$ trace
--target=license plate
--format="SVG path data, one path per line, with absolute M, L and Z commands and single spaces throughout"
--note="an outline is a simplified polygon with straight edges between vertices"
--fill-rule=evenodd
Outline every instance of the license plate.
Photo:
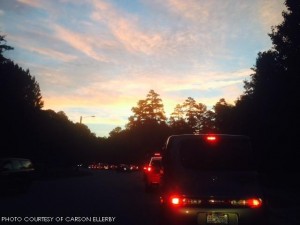
M 214 224 L 228 224 L 228 215 L 223 213 L 210 213 L 212 214 L 207 214 L 207 223 Z

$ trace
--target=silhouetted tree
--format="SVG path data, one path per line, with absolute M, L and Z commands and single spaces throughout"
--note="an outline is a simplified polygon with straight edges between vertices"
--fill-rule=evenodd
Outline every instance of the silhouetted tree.
M 185 113 L 183 105 L 177 104 L 170 116 L 169 121 L 169 125 L 173 133 L 174 134 L 189 133 L 193 132 L 191 128 L 185 119 Z
M 131 111 L 135 114 L 133 116 L 129 117 L 129 123 L 125 126 L 129 129 L 147 123 L 163 124 L 166 120 L 164 109 L 161 98 L 159 96 L 154 90 L 150 90 L 146 97 L 147 98 L 143 100 L 139 100 L 138 103 L 137 107 L 133 107 Z
M 201 103 L 197 103 L 192 97 L 188 97 L 183 103 L 182 105 L 178 104 L 176 106 L 173 113 L 171 115 L 169 121 L 170 128 L 171 128 L 173 132 L 178 133 L 187 133 L 202 132 L 206 132 L 210 130 L 213 130 L 211 129 L 213 128 L 208 126 L 212 126 L 212 120 L 207 116 L 211 116 L 212 112 L 208 113 L 207 106 Z
M 7 60 L 9 60 L 3 56 L 3 53 L 8 50 L 13 50 L 13 47 L 6 45 L 5 35 L 4 37 L 4 35 L 0 35 L 0 63 L 2 63 Z
M 42 96 L 40 90 L 39 85 L 34 78 L 30 73 L 28 69 L 26 71 L 24 70 L 16 64 L 11 61 L 7 61 L 1 64 L 0 63 L 1 79 L 0 87 L 1 97 L 1 103 L 4 111 L 9 110 L 9 113 L 12 113 L 12 111 L 25 110 L 40 110 L 43 106 Z
M 214 116 L 214 124 L 216 128 L 217 131 L 221 133 L 233 133 L 233 128 L 235 121 L 233 117 L 233 108 L 234 106 L 226 102 L 227 101 L 223 98 L 222 98 L 213 106 Z
M 119 127 L 114 128 L 109 134 L 109 137 L 112 137 L 116 136 L 122 132 L 122 128 L 118 126 Z
M 0 100 L 1 108 L 0 113 L 2 132 L 3 130 L 0 140 L 0 148 L 4 150 L 0 153 L 7 155 L 17 155 L 15 154 L 24 155 L 28 150 L 24 149 L 26 148 L 30 150 L 35 147 L 34 138 L 34 128 L 36 124 L 34 118 L 43 106 L 42 97 L 39 86 L 34 77 L 30 74 L 29 70 L 24 70 L 12 61 L 5 58 L 2 53 L 7 50 L 14 49 L 6 44 L 4 36 L 0 36 L 0 54 L 1 61 L 0 64 Z
M 160 150 L 161 147 L 166 138 L 169 134 L 169 128 L 166 123 L 166 119 L 165 115 L 164 108 L 162 101 L 158 94 L 154 90 L 150 90 L 145 99 L 138 101 L 137 106 L 132 108 L 133 115 L 129 117 L 129 121 L 126 125 L 126 130 L 118 134 L 114 132 L 112 133 L 114 137 L 122 137 L 126 134 L 127 139 L 126 144 L 127 143 L 128 154 L 137 159 L 141 159 L 142 158 L 149 153 Z M 124 151 L 124 143 L 123 146 L 120 146 L 120 150 Z M 116 140 L 114 138 L 109 140 Z M 120 142 L 120 139 L 117 140 Z
M 300 95 L 300 91 L 299 87 L 300 81 L 300 1 L 286 0 L 285 3 L 287 10 L 282 13 L 284 20 L 280 25 L 273 27 L 270 35 L 273 45 L 272 49 L 258 54 L 256 64 L 253 69 L 254 73 L 251 76 L 251 80 L 245 83 L 245 93 L 238 100 L 236 106 L 236 117 L 240 120 L 244 121 L 240 128 L 250 134 L 253 138 L 256 146 L 265 162 L 263 166 L 268 167 L 291 168 L 297 164 L 292 163 L 296 156 L 296 151 L 295 146 L 297 146 L 298 132 L 292 132 L 298 130 L 300 125 L 300 119 L 295 106 L 299 99 Z
M 4 51 L 14 49 L 6 44 L 4 36 L 0 36 L 0 100 L 1 108 L 0 113 L 2 134 L 0 137 L 0 157 L 7 156 L 24 157 L 28 157 L 39 163 L 57 165 L 74 165 L 75 162 L 91 160 L 99 155 L 102 148 L 94 134 L 83 124 L 75 124 L 71 122 L 63 111 L 56 112 L 52 110 L 42 110 L 43 106 L 43 102 L 42 97 L 38 83 L 28 70 L 23 69 L 11 60 L 7 59 L 2 55 Z
M 199 121 L 198 120 L 199 114 L 203 113 L 198 111 L 198 105 L 196 101 L 192 97 L 188 97 L 183 104 L 183 106 L 185 113 L 185 118 L 189 127 L 193 129 L 194 131 L 197 130 Z

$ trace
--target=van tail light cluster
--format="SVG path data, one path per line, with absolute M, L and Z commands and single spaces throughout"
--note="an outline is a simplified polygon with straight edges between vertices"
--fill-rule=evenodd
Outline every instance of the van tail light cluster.
M 205 199 L 193 198 L 182 196 L 177 195 L 173 195 L 168 198 L 168 203 L 175 207 L 178 206 L 203 206 L 230 207 L 237 207 L 256 208 L 260 208 L 262 205 L 262 200 L 259 198 L 240 199 L 236 200 L 224 199 Z M 161 199 L 161 202 L 163 202 L 163 199 Z
M 190 205 L 188 206 L 197 205 L 201 205 L 202 201 L 201 199 L 192 198 L 188 198 L 183 196 L 176 195 L 172 195 L 168 197 L 167 203 L 168 203 L 174 206 L 183 206 Z M 162 204 L 164 202 L 162 198 L 161 199 Z
M 259 198 L 250 198 L 252 199 L 240 200 L 233 200 L 231 201 L 231 205 L 238 206 L 244 206 L 252 208 L 258 208 L 262 206 L 262 200 Z

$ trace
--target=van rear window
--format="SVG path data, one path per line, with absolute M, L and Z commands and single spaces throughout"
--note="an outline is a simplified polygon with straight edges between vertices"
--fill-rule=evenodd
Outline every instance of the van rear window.
M 249 140 L 244 138 L 218 138 L 218 140 L 214 142 L 207 141 L 206 139 L 200 137 L 192 138 L 181 141 L 179 152 L 180 160 L 184 168 L 199 170 L 253 170 L 255 164 Z

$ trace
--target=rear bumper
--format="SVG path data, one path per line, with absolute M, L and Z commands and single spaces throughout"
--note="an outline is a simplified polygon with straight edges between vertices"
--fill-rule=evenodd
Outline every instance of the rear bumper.
M 226 214 L 227 220 L 228 221 L 227 225 L 254 225 L 252 224 L 259 225 L 265 225 L 267 221 L 266 215 L 263 208 L 258 209 L 244 208 L 203 208 L 181 207 L 170 207 L 162 206 L 162 218 L 168 222 L 168 224 L 181 224 L 206 225 L 210 225 L 208 224 L 214 225 L 214 223 L 207 223 L 207 214 L 217 213 Z
M 152 184 L 159 184 L 161 180 L 161 177 L 158 175 L 154 175 L 146 177 L 146 182 L 151 185 Z

